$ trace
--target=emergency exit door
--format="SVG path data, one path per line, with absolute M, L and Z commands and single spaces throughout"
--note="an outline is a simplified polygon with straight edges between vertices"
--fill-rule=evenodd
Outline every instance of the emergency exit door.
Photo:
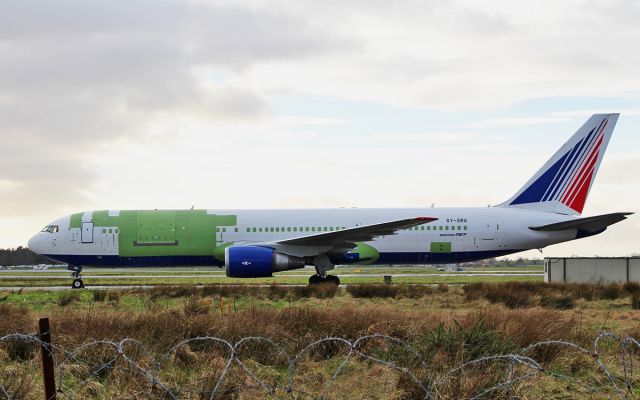
M 93 243 L 93 223 L 91 222 L 82 222 L 81 233 L 81 243 Z

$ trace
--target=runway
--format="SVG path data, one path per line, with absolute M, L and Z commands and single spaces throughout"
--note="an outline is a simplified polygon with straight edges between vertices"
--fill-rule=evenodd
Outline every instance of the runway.
M 481 276 L 531 276 L 540 277 L 544 275 L 543 273 L 533 273 L 529 272 L 517 273 L 510 272 L 506 273 L 496 273 L 482 272 L 476 273 L 453 272 L 449 273 L 415 273 L 393 274 L 336 274 L 342 278 L 356 277 L 360 278 L 373 277 L 377 277 L 381 278 L 385 276 L 400 277 L 447 277 L 464 276 L 468 277 Z M 83 279 L 122 279 L 175 278 L 211 278 L 228 279 L 227 275 L 219 274 L 194 274 L 190 275 L 182 274 L 156 275 L 99 275 L 83 274 Z M 5 279 L 52 279 L 71 280 L 70 276 L 66 275 L 6 275 L 0 274 L 0 280 Z M 286 274 L 273 276 L 274 278 L 309 277 L 310 274 Z

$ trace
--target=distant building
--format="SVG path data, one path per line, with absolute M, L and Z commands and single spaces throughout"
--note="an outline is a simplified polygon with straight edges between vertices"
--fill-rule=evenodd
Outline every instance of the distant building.
M 587 258 L 578 257 L 564 258 L 546 257 L 544 264 L 544 278 L 545 282 L 575 283 L 623 283 L 631 281 L 640 282 L 640 257 L 617 257 L 609 258 L 605 257 Z

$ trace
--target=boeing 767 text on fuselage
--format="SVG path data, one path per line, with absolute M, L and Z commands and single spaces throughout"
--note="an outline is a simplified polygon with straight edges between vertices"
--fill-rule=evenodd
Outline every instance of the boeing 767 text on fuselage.
M 30 239 L 28 246 L 34 252 L 68 264 L 74 278 L 73 288 L 84 287 L 80 275 L 83 266 L 108 267 L 173 266 L 225 266 L 228 277 L 269 277 L 275 272 L 295 269 L 310 265 L 315 267 L 317 274 L 310 277 L 310 284 L 325 282 L 339 283 L 338 277 L 326 274 L 337 264 L 438 264 L 474 261 L 548 246 L 601 233 L 610 225 L 625 219 L 631 213 L 621 212 L 589 217 L 580 217 L 619 114 L 596 114 L 591 117 L 543 166 L 512 198 L 497 206 L 476 208 L 328 209 L 238 210 L 109 210 L 82 212 L 55 220 Z

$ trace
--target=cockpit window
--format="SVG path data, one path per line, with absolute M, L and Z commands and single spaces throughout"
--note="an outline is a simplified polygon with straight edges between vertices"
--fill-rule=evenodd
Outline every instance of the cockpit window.
M 49 225 L 44 228 L 43 228 L 41 232 L 56 233 L 59 231 L 59 227 L 56 225 Z

